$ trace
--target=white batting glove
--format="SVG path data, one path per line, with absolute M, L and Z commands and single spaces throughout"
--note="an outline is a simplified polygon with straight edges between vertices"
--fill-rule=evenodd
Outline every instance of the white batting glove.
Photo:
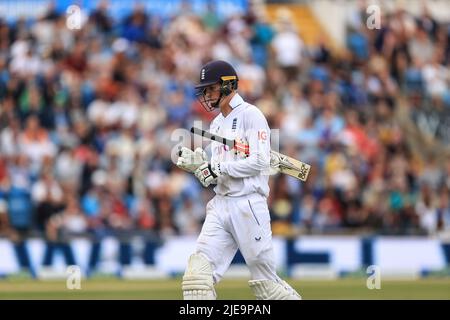
M 280 162 L 279 158 L 275 154 L 271 152 L 270 155 L 270 164 L 269 175 L 274 175 L 280 172 Z
M 208 187 L 211 183 L 213 183 L 217 181 L 216 179 L 221 175 L 220 167 L 219 163 L 213 164 L 207 163 L 209 162 L 205 162 L 200 166 L 198 167 L 194 173 L 197 178 L 204 187 Z
M 206 153 L 202 148 L 198 147 L 193 151 L 186 147 L 182 147 L 179 151 L 179 157 L 177 161 L 177 166 L 182 169 L 191 173 L 195 171 L 199 166 L 208 161 Z

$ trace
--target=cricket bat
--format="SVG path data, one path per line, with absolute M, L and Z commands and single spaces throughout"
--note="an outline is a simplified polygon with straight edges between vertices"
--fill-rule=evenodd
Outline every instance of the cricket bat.
M 308 177 L 311 167 L 309 164 L 300 161 L 275 151 L 271 150 L 271 166 L 274 167 L 273 163 L 274 164 L 279 163 L 278 168 L 280 172 L 296 178 L 302 181 L 306 181 Z M 234 149 L 238 151 L 243 152 L 248 156 L 249 154 L 249 150 L 248 146 L 240 144 L 235 140 L 227 139 L 218 135 L 209 132 L 198 128 L 192 127 L 191 130 L 192 133 L 206 138 L 210 140 L 218 142 L 228 146 L 230 149 Z

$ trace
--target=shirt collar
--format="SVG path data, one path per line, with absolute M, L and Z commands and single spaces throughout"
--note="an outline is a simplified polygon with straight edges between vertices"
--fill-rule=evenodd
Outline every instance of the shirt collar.
M 243 98 L 237 93 L 235 93 L 235 94 L 231 100 L 229 104 L 232 109 L 234 109 L 240 105 L 244 102 Z

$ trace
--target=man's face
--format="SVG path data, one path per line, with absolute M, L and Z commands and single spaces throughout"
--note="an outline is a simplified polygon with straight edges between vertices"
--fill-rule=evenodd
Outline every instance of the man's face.
M 217 101 L 220 95 L 220 84 L 213 84 L 213 85 L 206 87 L 204 93 L 207 100 L 213 101 Z
M 220 91 L 221 85 L 218 83 L 209 86 L 202 89 L 202 91 L 198 93 L 199 100 L 202 105 L 207 111 L 211 111 L 215 108 L 220 107 L 219 105 L 216 105 L 220 97 Z M 223 105 L 225 102 L 227 97 L 225 97 L 220 101 L 220 105 Z

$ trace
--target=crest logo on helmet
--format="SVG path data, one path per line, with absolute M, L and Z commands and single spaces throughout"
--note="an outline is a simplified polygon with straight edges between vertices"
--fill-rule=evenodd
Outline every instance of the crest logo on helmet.
M 201 80 L 204 80 L 205 76 L 205 69 L 202 69 L 201 74 Z

